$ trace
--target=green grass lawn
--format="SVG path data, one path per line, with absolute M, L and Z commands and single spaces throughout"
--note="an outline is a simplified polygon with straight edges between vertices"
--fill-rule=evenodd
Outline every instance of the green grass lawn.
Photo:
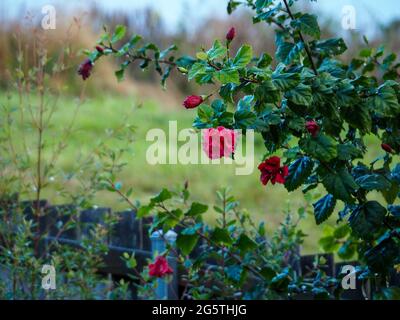
M 124 188 L 133 187 L 133 198 L 145 201 L 164 187 L 168 188 L 182 186 L 185 181 L 189 181 L 190 191 L 194 200 L 209 203 L 215 201 L 215 191 L 221 187 L 230 186 L 233 194 L 241 203 L 243 207 L 247 208 L 257 220 L 265 220 L 268 230 L 272 231 L 284 217 L 284 211 L 288 210 L 289 206 L 294 210 L 305 203 L 302 193 L 299 191 L 289 194 L 282 185 L 269 185 L 265 187 L 259 181 L 259 173 L 256 167 L 262 158 L 264 150 L 261 141 L 256 140 L 256 146 L 254 170 L 252 174 L 247 176 L 236 176 L 233 165 L 149 165 L 146 160 L 146 151 L 151 143 L 145 140 L 147 131 L 154 128 L 160 128 L 168 131 L 168 120 L 178 120 L 178 129 L 190 128 L 195 115 L 196 111 L 177 108 L 173 110 L 153 101 L 146 101 L 138 108 L 138 102 L 133 98 L 113 96 L 102 96 L 94 99 L 88 99 L 81 107 L 76 119 L 75 130 L 66 142 L 68 146 L 60 156 L 58 164 L 60 168 L 67 172 L 73 168 L 79 155 L 84 155 L 92 152 L 94 143 L 106 136 L 106 129 L 115 129 L 126 122 L 136 126 L 132 148 L 133 152 L 127 156 L 125 160 L 128 164 L 119 178 Z M 51 144 L 55 137 L 59 138 L 59 129 L 72 119 L 75 103 L 73 98 L 63 98 L 58 102 L 59 108 L 53 118 L 52 125 L 45 138 L 45 143 Z M 323 227 L 316 227 L 312 213 L 301 226 L 309 236 L 304 246 L 305 252 L 318 251 L 318 240 Z M 108 206 L 119 209 L 125 207 L 113 193 L 103 193 L 95 200 L 99 206 Z M 368 142 L 371 147 L 367 158 L 373 159 L 382 153 L 376 140 L 370 138 Z M 54 202 L 64 201 L 50 185 L 45 192 L 45 197 Z M 29 127 L 24 127 L 18 134 L 24 133 L 30 139 L 34 139 L 34 135 L 30 136 Z M 207 219 L 211 222 L 214 218 L 214 212 L 208 212 Z M 322 194 L 325 190 L 321 189 L 314 192 Z M 332 216 L 331 223 L 337 219 Z

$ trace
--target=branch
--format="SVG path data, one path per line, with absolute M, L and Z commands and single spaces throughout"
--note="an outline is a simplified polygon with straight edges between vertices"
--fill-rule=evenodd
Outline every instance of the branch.
M 318 72 L 313 60 L 311 52 L 307 42 L 305 40 L 300 30 L 298 30 L 298 34 L 302 42 L 303 42 L 306 53 L 311 64 L 311 66 L 315 75 L 318 75 Z M 292 20 L 296 20 L 295 19 L 290 9 L 290 7 L 287 2 L 287 0 L 283 0 L 284 3 L 288 14 Z

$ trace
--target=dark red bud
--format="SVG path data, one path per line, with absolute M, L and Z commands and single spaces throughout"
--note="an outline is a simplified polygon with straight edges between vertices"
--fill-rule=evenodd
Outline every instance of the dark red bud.
M 103 53 L 104 52 L 104 48 L 98 45 L 95 47 L 96 49 L 99 53 Z
M 91 72 L 93 68 L 93 64 L 91 60 L 90 59 L 86 59 L 79 67 L 78 72 L 78 74 L 82 76 L 83 80 L 86 80 L 91 74 Z
M 193 96 L 189 96 L 184 100 L 183 104 L 185 108 L 190 109 L 196 108 L 198 106 L 203 102 L 203 98 L 201 96 L 191 95 Z
M 394 153 L 394 152 L 393 148 L 389 145 L 385 143 L 382 143 L 381 145 L 382 149 L 388 153 Z
M 314 121 L 307 121 L 306 124 L 306 128 L 308 132 L 313 136 L 311 137 L 316 137 L 318 134 L 320 130 L 320 126 Z
M 235 38 L 236 32 L 234 27 L 232 27 L 228 32 L 226 35 L 226 39 L 229 41 L 231 41 Z

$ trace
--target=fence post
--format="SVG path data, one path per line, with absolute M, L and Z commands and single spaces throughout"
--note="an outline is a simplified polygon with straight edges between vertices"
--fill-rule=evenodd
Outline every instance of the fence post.
M 171 246 L 175 246 L 177 235 L 174 231 L 170 230 L 164 235 L 162 230 L 152 232 L 151 237 L 152 251 L 153 255 L 159 254 L 166 250 L 166 240 Z M 171 295 L 169 292 L 168 284 L 165 279 L 157 279 L 156 298 L 160 300 L 164 299 L 168 299 Z M 174 285 L 177 284 L 177 271 L 176 260 L 168 258 L 169 263 L 174 271 L 173 276 L 173 281 L 172 279 L 173 287 L 178 287 Z M 175 290 L 171 290 L 172 292 Z

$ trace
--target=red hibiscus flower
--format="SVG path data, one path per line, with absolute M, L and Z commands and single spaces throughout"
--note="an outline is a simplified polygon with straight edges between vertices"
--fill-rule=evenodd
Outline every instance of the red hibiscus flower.
M 169 274 L 172 274 L 173 272 L 172 268 L 169 265 L 166 258 L 163 256 L 160 256 L 156 257 L 155 262 L 149 265 L 149 275 L 153 277 L 156 277 L 161 278 Z
M 93 64 L 91 60 L 90 59 L 86 59 L 79 67 L 78 72 L 79 75 L 81 75 L 83 80 L 86 80 L 91 75 L 92 67 L 93 69 Z
M 228 32 L 226 35 L 226 39 L 230 42 L 235 38 L 236 32 L 235 28 L 233 26 Z
M 306 123 L 306 127 L 307 131 L 311 134 L 312 137 L 316 137 L 318 134 L 320 130 L 320 126 L 314 121 L 307 121 Z
M 260 179 L 263 184 L 263 185 L 267 185 L 270 180 L 273 185 L 276 183 L 284 184 L 285 183 L 285 179 L 288 175 L 288 166 L 280 166 L 280 158 L 276 156 L 274 156 L 266 160 L 258 166 L 258 168 L 261 172 L 261 174 Z
M 219 128 L 211 128 L 202 130 L 203 140 L 203 149 L 210 159 L 218 159 L 224 157 L 230 157 L 234 152 L 237 138 L 237 134 L 234 130 L 228 129 L 222 126 L 217 127 Z
M 201 96 L 191 95 L 193 96 L 189 96 L 184 100 L 183 104 L 185 108 L 190 109 L 196 108 L 198 106 L 203 102 L 203 98 Z

